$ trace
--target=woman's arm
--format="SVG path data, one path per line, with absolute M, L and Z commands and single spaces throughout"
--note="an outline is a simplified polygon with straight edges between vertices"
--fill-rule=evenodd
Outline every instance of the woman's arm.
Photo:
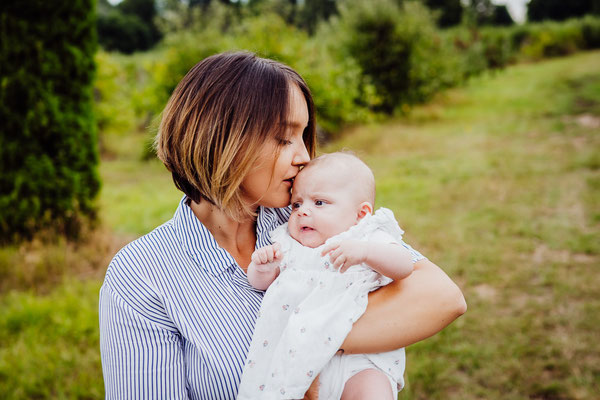
M 405 279 L 393 282 L 369 295 L 369 302 L 365 313 L 354 325 L 341 347 L 345 353 L 374 353 L 388 351 L 408 346 L 436 334 L 466 311 L 466 302 L 459 288 L 440 268 L 428 260 L 424 258 L 415 264 L 413 273 Z
M 177 333 L 145 317 L 131 307 L 105 282 L 101 289 L 99 306 L 100 328 L 100 345 L 103 374 L 106 394 L 106 399 L 144 399 L 157 398 L 187 400 L 185 360 L 181 344 Z

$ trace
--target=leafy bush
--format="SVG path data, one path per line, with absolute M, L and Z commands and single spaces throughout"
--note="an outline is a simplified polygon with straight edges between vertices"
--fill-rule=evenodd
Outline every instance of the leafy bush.
M 600 48 L 600 18 L 598 17 L 586 16 L 581 22 L 582 35 L 583 43 L 585 49 L 595 49 Z
M 128 54 L 130 54 L 137 50 L 148 50 L 154 43 L 151 30 L 140 18 L 134 15 L 124 14 L 116 10 L 112 10 L 108 15 L 98 17 L 97 26 L 101 46 L 108 51 L 119 51 Z
M 528 35 L 520 50 L 521 55 L 527 59 L 538 60 L 549 57 L 561 56 L 573 53 L 577 50 L 582 48 L 583 40 L 581 26 L 577 20 L 571 20 L 563 23 L 549 22 L 530 25 Z
M 511 60 L 512 51 L 509 32 L 505 29 L 491 28 L 485 28 L 481 30 L 480 38 L 483 48 L 483 55 L 488 69 L 497 69 L 505 67 Z
M 545 58 L 567 55 L 579 50 L 600 48 L 600 18 L 591 16 L 581 19 L 574 19 L 559 23 L 555 22 L 533 23 L 511 27 L 486 27 L 479 29 L 469 29 L 461 27 L 446 31 L 445 35 L 453 41 L 455 47 L 462 55 L 464 59 L 468 58 L 475 62 L 481 63 L 480 56 L 485 60 L 485 68 L 501 68 L 508 64 L 523 60 L 539 60 Z M 467 62 L 467 70 L 474 69 L 473 73 L 482 72 L 482 67 L 473 68 L 473 62 Z M 473 74 L 469 72 L 466 76 Z
M 74 235 L 83 216 L 93 216 L 95 209 L 93 200 L 99 189 L 100 183 L 97 170 L 96 132 L 92 109 L 92 81 L 95 69 L 93 57 L 96 50 L 94 0 L 31 2 L 26 6 L 15 0 L 3 2 L 0 11 L 0 40 L 2 44 L 0 52 L 1 79 L 0 94 L 0 241 L 14 240 L 17 236 L 29 236 L 41 227 L 54 227 Z
M 340 8 L 339 31 L 343 45 L 361 68 L 362 74 L 367 84 L 372 84 L 378 96 L 377 101 L 370 105 L 376 110 L 391 113 L 399 106 L 422 101 L 426 99 L 439 89 L 455 83 L 458 76 L 454 63 L 457 60 L 448 53 L 436 28 L 431 12 L 421 4 L 416 2 L 405 2 L 400 8 L 394 0 L 377 0 L 372 2 L 358 1 Z
M 161 38 L 160 32 L 154 23 L 156 12 L 155 4 L 154 0 L 125 0 L 116 6 L 105 3 L 104 2 L 99 10 L 97 25 L 99 41 L 103 48 L 109 51 L 117 51 L 128 54 L 132 53 L 139 50 L 143 51 L 149 49 L 157 43 Z

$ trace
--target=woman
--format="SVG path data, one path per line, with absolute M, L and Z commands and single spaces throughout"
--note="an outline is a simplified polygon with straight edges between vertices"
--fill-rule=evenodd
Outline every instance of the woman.
M 315 153 L 315 126 L 313 101 L 306 84 L 298 74 L 287 66 L 245 52 L 217 54 L 200 62 L 183 78 L 166 106 L 157 138 L 158 156 L 172 173 L 175 184 L 185 194 L 172 220 L 123 248 L 110 263 L 100 294 L 100 325 L 102 364 L 107 398 L 235 399 L 263 292 L 253 289 L 248 283 L 245 272 L 254 249 L 270 243 L 269 232 L 287 220 L 289 214 L 290 188 L 294 177 Z M 382 352 L 409 345 L 436 333 L 464 312 L 466 306 L 460 290 L 439 268 L 425 259 L 415 264 L 415 272 L 408 278 L 371 294 L 367 311 L 354 326 L 340 350 L 347 353 Z

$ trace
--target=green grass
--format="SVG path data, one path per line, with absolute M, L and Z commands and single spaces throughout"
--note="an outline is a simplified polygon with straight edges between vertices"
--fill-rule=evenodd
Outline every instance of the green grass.
M 103 161 L 101 168 L 101 174 L 104 184 L 100 197 L 100 215 L 105 224 L 118 234 L 133 234 L 137 236 L 147 233 L 161 223 L 171 218 L 182 195 L 174 186 L 170 174 L 160 162 L 154 160 L 145 162 L 141 162 L 135 159 L 116 159 Z
M 414 110 L 409 117 L 380 126 L 358 128 L 325 150 L 353 147 L 373 167 L 378 184 L 378 205 L 392 208 L 407 233 L 405 238 L 442 267 L 461 284 L 469 305 L 468 313 L 443 333 L 408 349 L 408 386 L 400 399 L 533 399 L 589 399 L 600 393 L 600 351 L 597 345 L 600 313 L 598 262 L 600 250 L 599 223 L 600 176 L 599 172 L 600 116 L 600 53 L 595 52 L 538 64 L 514 66 L 494 76 L 473 80 L 467 88 L 447 92 L 428 105 Z
M 48 296 L 39 297 L 27 292 L 14 292 L 1 296 L 0 301 L 0 391 L 2 399 L 98 399 L 103 397 L 104 392 L 99 352 L 98 314 L 97 293 L 101 284 L 97 282 L 79 282 L 70 280 L 65 282 Z
M 441 333 L 407 349 L 407 385 L 399 399 L 592 399 L 600 392 L 600 349 L 597 344 L 600 321 L 599 278 L 600 240 L 600 151 L 600 52 L 593 52 L 536 64 L 515 66 L 499 73 L 474 79 L 464 88 L 446 92 L 427 105 L 413 109 L 408 116 L 384 124 L 356 127 L 322 151 L 352 148 L 372 166 L 377 179 L 378 205 L 392 208 L 406 233 L 404 238 L 449 273 L 463 288 L 469 307 L 467 314 Z M 71 265 L 87 258 L 91 248 L 111 255 L 124 239 L 142 234 L 170 218 L 180 197 L 160 163 L 139 161 L 146 135 L 139 130 L 129 135 L 111 133 L 104 138 L 111 143 L 101 166 L 103 185 L 100 201 L 102 222 L 113 239 L 104 237 L 79 246 L 60 243 L 41 249 L 35 246 L 3 249 L 0 253 L 0 279 L 6 281 L 19 270 L 42 265 L 48 272 L 72 278 L 55 282 L 56 290 L 39 290 L 35 279 L 14 279 L 18 292 L 4 286 L 0 301 L 0 397 L 12 399 L 45 398 L 99 398 L 103 396 L 98 350 L 97 313 L 98 277 L 91 279 Z M 47 267 L 41 260 L 46 256 L 66 264 L 65 270 Z M 82 271 L 105 269 L 106 258 L 95 257 L 100 266 Z

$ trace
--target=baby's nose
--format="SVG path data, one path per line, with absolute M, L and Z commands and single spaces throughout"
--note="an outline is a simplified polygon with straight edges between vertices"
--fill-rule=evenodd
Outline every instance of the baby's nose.
M 309 215 L 310 212 L 308 207 L 304 205 L 301 205 L 298 209 L 298 214 L 301 216 L 305 215 Z

